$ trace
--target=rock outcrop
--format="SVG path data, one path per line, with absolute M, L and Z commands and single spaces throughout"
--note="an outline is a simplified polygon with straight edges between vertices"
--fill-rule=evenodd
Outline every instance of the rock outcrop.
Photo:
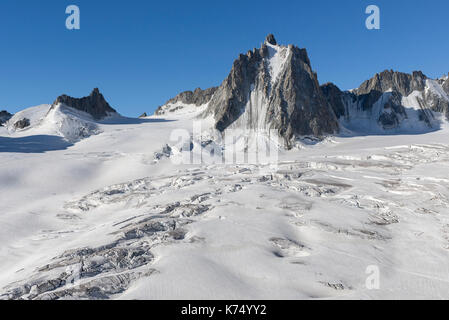
M 386 70 L 381 73 L 366 81 L 354 92 L 358 95 L 372 94 L 374 92 L 386 92 L 390 90 L 398 92 L 403 96 L 408 96 L 414 91 L 424 91 L 427 77 L 421 71 L 415 71 L 411 74 L 396 72 L 392 70 Z
M 60 104 L 85 112 L 89 114 L 96 120 L 100 120 L 116 112 L 108 103 L 100 92 L 98 88 L 95 88 L 89 96 L 82 98 L 75 98 L 64 95 L 57 98 L 53 104 L 53 106 Z
M 443 88 L 445 92 L 449 95 L 449 73 L 442 85 Z
M 200 88 L 195 89 L 192 93 L 192 91 L 188 91 L 180 93 L 179 95 L 172 99 L 167 102 L 167 104 L 174 104 L 178 102 L 181 102 L 185 104 L 193 104 L 197 106 L 200 106 L 205 104 L 210 101 L 210 100 L 217 89 L 217 87 L 214 87 L 203 90 Z
M 344 93 L 335 85 L 332 83 L 327 83 L 321 86 L 321 88 L 323 93 L 326 98 L 326 99 L 331 106 L 337 118 L 339 118 L 345 115 L 346 111 L 345 105 L 343 103 L 343 97 Z
M 335 113 L 323 94 L 318 82 L 317 76 L 313 71 L 306 50 L 291 45 L 287 46 L 278 46 L 273 35 L 269 35 L 261 48 L 250 51 L 245 55 L 241 54 L 234 63 L 231 72 L 213 96 L 206 111 L 204 116 L 213 115 L 216 121 L 215 128 L 222 132 L 231 127 L 245 128 L 253 130 L 276 130 L 280 137 L 284 139 L 286 146 L 290 147 L 296 137 L 311 135 L 322 136 L 338 132 L 339 126 Z
M 14 128 L 17 130 L 21 130 L 26 128 L 30 126 L 31 124 L 29 119 L 28 118 L 24 118 L 19 120 L 14 123 Z
M 273 45 L 277 45 L 277 42 L 273 34 L 269 34 L 266 38 L 266 43 Z
M 2 111 L 0 111 L 0 126 L 1 126 L 5 123 L 10 119 L 11 119 L 13 115 L 8 112 L 4 110 Z

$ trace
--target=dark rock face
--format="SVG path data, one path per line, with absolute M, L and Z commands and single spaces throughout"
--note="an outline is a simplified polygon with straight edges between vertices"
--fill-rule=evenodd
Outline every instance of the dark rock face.
M 57 98 L 53 105 L 62 104 L 87 113 L 91 115 L 95 120 L 100 120 L 112 113 L 117 113 L 107 102 L 103 96 L 100 92 L 98 88 L 95 88 L 89 96 L 82 98 L 73 98 L 66 95 L 63 95 Z
M 333 110 L 338 119 L 339 118 L 345 115 L 346 111 L 345 107 L 343 103 L 343 97 L 344 93 L 335 85 L 332 83 L 327 83 L 323 85 L 322 84 L 321 88 L 324 95 L 326 99 L 333 109 Z
M 2 110 L 4 111 L 0 111 L 0 126 L 1 126 L 5 123 L 10 119 L 12 118 L 12 114 L 9 113 L 9 112 Z
M 267 36 L 265 41 L 270 44 L 273 45 L 277 45 L 277 42 L 273 34 L 270 34 Z
M 215 128 L 222 132 L 232 125 L 242 126 L 251 129 L 276 130 L 285 141 L 287 147 L 291 147 L 292 138 L 309 135 L 321 136 L 338 132 L 339 128 L 337 119 L 332 108 L 321 91 L 316 75 L 312 70 L 306 50 L 291 45 L 287 47 L 275 45 L 276 41 L 271 34 L 262 47 L 241 55 L 234 63 L 231 72 L 218 89 L 208 106 L 205 116 L 212 114 L 216 121 Z
M 448 76 L 444 82 L 442 86 L 445 92 L 449 95 L 449 73 Z
M 381 73 L 376 75 L 371 79 L 364 82 L 356 91 L 356 95 L 361 95 L 368 94 L 374 91 L 381 92 L 385 92 L 389 90 L 395 91 L 399 92 L 402 96 L 407 96 L 414 91 L 423 91 L 425 88 L 425 84 L 427 77 L 423 73 L 419 71 L 415 71 L 411 74 L 402 73 L 391 70 L 386 70 Z
M 186 91 L 181 93 L 174 98 L 169 100 L 165 105 L 158 108 L 155 113 L 157 115 L 162 115 L 166 113 L 166 106 L 171 105 L 178 103 L 182 103 L 188 105 L 202 106 L 209 102 L 216 91 L 218 87 L 214 87 L 203 90 L 200 88 L 198 88 L 194 91 Z M 171 111 L 176 111 L 175 109 Z
M 148 117 L 147 113 L 143 113 L 140 117 L 139 115 L 139 118 L 144 118 Z
M 14 123 L 14 127 L 17 131 L 18 130 L 24 129 L 30 126 L 30 120 L 26 118 L 22 118 L 24 119 L 18 120 L 18 121 Z

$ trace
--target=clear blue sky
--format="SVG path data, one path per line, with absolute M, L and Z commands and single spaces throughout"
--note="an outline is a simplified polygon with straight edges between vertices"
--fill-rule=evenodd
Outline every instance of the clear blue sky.
M 145 111 L 150 112 L 181 91 L 219 85 L 226 76 L 238 54 L 259 46 L 268 33 L 273 33 L 281 44 L 291 43 L 308 49 L 313 68 L 317 71 L 321 83 L 332 81 L 343 89 L 351 89 L 383 69 L 393 69 L 406 72 L 421 70 L 430 77 L 438 77 L 449 72 L 449 46 L 448 23 L 449 1 L 445 0 L 371 0 L 310 0 L 208 1 L 184 0 L 180 1 L 118 0 L 0 0 L 0 108 L 13 112 L 34 105 L 51 102 L 62 93 L 78 97 L 88 95 L 93 87 L 99 87 L 111 105 L 124 115 L 137 116 Z M 381 10 L 381 31 L 370 31 L 365 28 L 365 8 L 370 4 L 377 4 Z M 70 31 L 65 28 L 65 8 L 71 4 L 79 5 L 81 12 L 81 31 Z

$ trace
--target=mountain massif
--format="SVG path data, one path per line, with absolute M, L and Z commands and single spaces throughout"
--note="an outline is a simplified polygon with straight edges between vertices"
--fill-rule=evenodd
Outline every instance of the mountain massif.
M 449 98 L 447 90 L 448 80 L 444 78 L 437 80 L 430 79 L 418 70 L 409 74 L 387 70 L 376 75 L 371 79 L 365 82 L 358 88 L 349 92 L 343 92 L 331 83 L 323 85 L 322 90 L 337 116 L 341 120 L 341 125 L 359 131 L 363 127 L 372 133 L 377 133 L 383 130 L 397 130 L 412 131 L 426 128 L 431 129 L 438 127 L 440 120 L 436 112 L 441 114 L 449 120 Z
M 221 132 L 231 129 L 243 129 L 264 131 L 275 130 L 284 141 L 288 148 L 304 136 L 322 137 L 343 132 L 353 134 L 406 133 L 415 133 L 438 129 L 442 121 L 449 119 L 449 81 L 447 76 L 433 81 L 418 70 L 410 74 L 387 70 L 362 83 L 359 88 L 349 91 L 343 91 L 331 82 L 320 86 L 316 74 L 313 70 L 306 50 L 292 45 L 285 46 L 279 45 L 273 35 L 269 35 L 261 47 L 240 55 L 235 61 L 229 74 L 220 86 L 204 90 L 199 89 L 182 93 L 157 110 L 156 115 L 161 116 L 177 112 L 187 105 L 203 107 L 202 118 L 213 116 L 215 129 Z
M 306 50 L 293 45 L 279 45 L 271 33 L 261 46 L 240 55 L 234 62 L 229 74 L 219 87 L 183 92 L 156 110 L 155 117 L 180 116 L 194 112 L 199 119 L 212 119 L 213 129 L 220 133 L 225 133 L 229 130 L 244 130 L 251 132 L 276 133 L 288 150 L 305 137 L 321 138 L 336 134 L 350 135 L 416 133 L 422 133 L 439 129 L 445 121 L 449 120 L 449 76 L 433 80 L 418 70 L 410 74 L 387 70 L 377 74 L 354 90 L 342 91 L 333 83 L 320 84 Z M 77 99 L 64 94 L 57 98 L 52 105 L 44 105 L 22 111 L 13 116 L 5 111 L 0 112 L 0 124 L 6 126 L 10 132 L 27 130 L 31 128 L 52 128 L 44 132 L 54 132 L 72 140 L 88 136 L 98 131 L 95 123 L 111 116 L 119 116 L 96 87 L 89 96 Z M 145 112 L 140 118 L 148 117 Z

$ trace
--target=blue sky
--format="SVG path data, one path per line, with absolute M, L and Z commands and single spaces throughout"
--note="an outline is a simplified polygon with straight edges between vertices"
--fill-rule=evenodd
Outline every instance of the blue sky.
M 291 43 L 308 49 L 313 68 L 317 71 L 320 83 L 331 81 L 343 89 L 352 89 L 381 70 L 393 69 L 405 72 L 421 70 L 430 77 L 438 77 L 449 72 L 449 46 L 447 26 L 448 0 L 419 1 L 415 0 L 378 0 L 304 1 L 300 0 L 256 1 L 235 0 L 217 1 L 81 0 L 1 0 L 0 5 L 0 108 L 15 112 L 26 107 L 51 102 L 62 93 L 78 97 L 86 96 L 95 87 L 99 87 L 111 105 L 124 115 L 137 116 L 144 112 L 151 112 L 170 98 L 182 91 L 219 85 L 227 75 L 236 57 L 261 44 L 268 33 L 274 33 L 280 44 Z M 371 3 L 381 8 L 381 30 L 368 31 L 365 27 L 365 9 Z M 81 9 L 81 30 L 70 31 L 65 28 L 65 8 L 73 3 Z

